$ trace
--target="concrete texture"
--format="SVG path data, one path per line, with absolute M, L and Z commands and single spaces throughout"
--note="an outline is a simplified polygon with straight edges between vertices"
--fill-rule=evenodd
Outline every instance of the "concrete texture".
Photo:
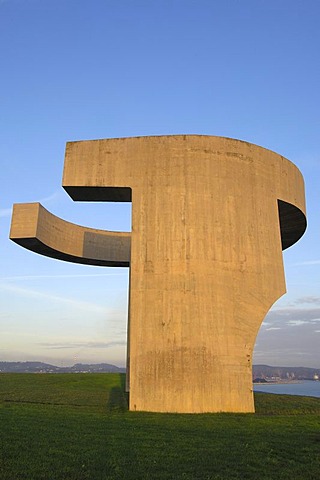
M 67 144 L 63 180 L 63 187 L 74 200 L 97 201 L 132 201 L 132 228 L 130 249 L 130 235 L 88 230 L 57 219 L 36 204 L 15 206 L 10 238 L 26 247 L 43 254 L 67 260 L 98 265 L 130 265 L 130 330 L 128 363 L 130 367 L 130 410 L 166 412 L 254 412 L 251 375 L 253 346 L 260 325 L 271 306 L 286 290 L 281 250 L 294 244 L 302 235 L 306 227 L 303 177 L 298 169 L 289 161 L 276 153 L 245 142 L 221 137 L 183 135 L 178 136 L 145 137 L 73 142 Z M 55 236 L 53 225 L 59 225 L 62 235 Z M 85 235 L 90 232 L 90 247 Z
M 37 253 L 58 259 L 72 262 L 99 266 L 130 267 L 130 251 L 131 233 L 112 232 L 84 227 L 65 221 L 49 212 L 38 203 L 14 204 L 10 235 L 11 239 L 22 246 Z

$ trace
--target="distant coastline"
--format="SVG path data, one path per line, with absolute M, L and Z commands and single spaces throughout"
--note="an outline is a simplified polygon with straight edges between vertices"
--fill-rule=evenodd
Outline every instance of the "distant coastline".
M 34 362 L 30 361 L 24 362 L 6 362 L 0 361 L 0 373 L 125 373 L 126 369 L 121 367 L 116 366 L 111 364 L 104 363 L 96 364 L 84 364 L 78 363 L 72 366 L 63 367 L 59 367 L 54 365 L 36 361 Z
M 265 383 L 254 383 L 253 388 L 254 392 L 283 395 L 293 395 L 300 396 L 315 397 L 320 398 L 320 381 L 304 380 L 293 382 Z
M 287 384 L 295 384 L 300 383 L 305 380 L 286 380 L 282 379 L 278 380 L 266 380 L 265 382 L 257 381 L 254 378 L 253 383 L 255 385 L 268 385 Z M 317 381 L 319 380 L 312 379 L 307 380 L 310 381 Z
M 320 377 L 320 368 L 300 367 L 296 367 L 261 365 L 254 365 L 252 369 L 252 376 L 254 384 L 264 384 L 293 383 L 299 381 L 308 380 L 312 380 L 317 381 Z
M 126 368 L 107 363 L 91 364 L 87 364 L 77 363 L 72 366 L 60 367 L 50 364 L 38 361 L 16 362 L 12 362 L 0 361 L 0 373 L 126 373 Z M 252 377 L 254 385 L 279 384 L 294 384 L 300 381 L 309 380 L 318 381 L 320 377 L 320 368 L 298 367 L 284 367 L 264 365 L 254 365 L 252 369 Z

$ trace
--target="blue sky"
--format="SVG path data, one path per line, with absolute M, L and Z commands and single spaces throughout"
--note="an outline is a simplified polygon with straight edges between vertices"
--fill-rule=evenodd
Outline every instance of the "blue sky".
M 196 0 L 0 0 L 0 155 L 2 178 L 0 196 L 0 360 L 44 360 L 61 366 L 79 362 L 125 364 L 128 270 L 74 265 L 39 256 L 23 249 L 8 240 L 12 203 L 40 201 L 51 212 L 69 221 L 96 228 L 130 231 L 130 204 L 75 203 L 71 200 L 61 187 L 65 145 L 67 141 L 142 135 L 180 134 L 201 134 L 225 136 L 245 140 L 273 150 L 294 162 L 304 175 L 306 186 L 308 229 L 304 237 L 284 254 L 288 293 L 276 303 L 264 321 L 257 339 L 254 362 L 275 365 L 301 365 L 320 368 L 320 188 L 320 59 L 320 4 L 318 0 Z

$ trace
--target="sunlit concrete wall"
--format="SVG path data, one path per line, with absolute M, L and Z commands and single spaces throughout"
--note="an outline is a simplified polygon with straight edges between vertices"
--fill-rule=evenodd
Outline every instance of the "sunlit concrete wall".
M 97 201 L 132 201 L 132 221 L 130 267 L 130 409 L 163 412 L 254 412 L 251 375 L 253 346 L 261 323 L 272 304 L 286 291 L 281 251 L 300 239 L 306 227 L 303 179 L 298 169 L 289 161 L 276 153 L 242 141 L 218 137 L 181 135 L 174 136 L 127 138 L 67 143 L 63 181 L 64 188 L 74 200 Z M 84 263 L 90 263 L 83 253 Z M 13 232 L 12 236 L 17 242 L 17 235 Z

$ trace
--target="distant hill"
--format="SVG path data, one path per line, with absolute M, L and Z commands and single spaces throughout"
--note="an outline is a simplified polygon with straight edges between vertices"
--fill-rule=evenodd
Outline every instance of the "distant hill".
M 125 373 L 126 369 L 110 364 L 105 363 L 95 364 L 84 364 L 78 363 L 72 366 L 66 367 L 60 367 L 42 362 L 0 362 L 0 373 Z M 280 379 L 283 380 L 313 380 L 317 374 L 320 379 L 320 369 L 303 367 L 288 367 L 261 365 L 253 365 L 253 380 L 257 379 L 262 380 Z
M 253 379 L 265 379 L 298 380 L 313 380 L 316 374 L 320 379 L 320 369 L 315 368 L 299 367 L 283 367 L 279 366 L 257 365 L 253 365 Z
M 60 367 L 53 365 L 41 362 L 0 362 L 0 373 L 124 373 L 126 368 L 121 368 L 114 365 L 105 363 L 95 364 L 84 364 L 78 363 L 72 366 L 68 367 Z

